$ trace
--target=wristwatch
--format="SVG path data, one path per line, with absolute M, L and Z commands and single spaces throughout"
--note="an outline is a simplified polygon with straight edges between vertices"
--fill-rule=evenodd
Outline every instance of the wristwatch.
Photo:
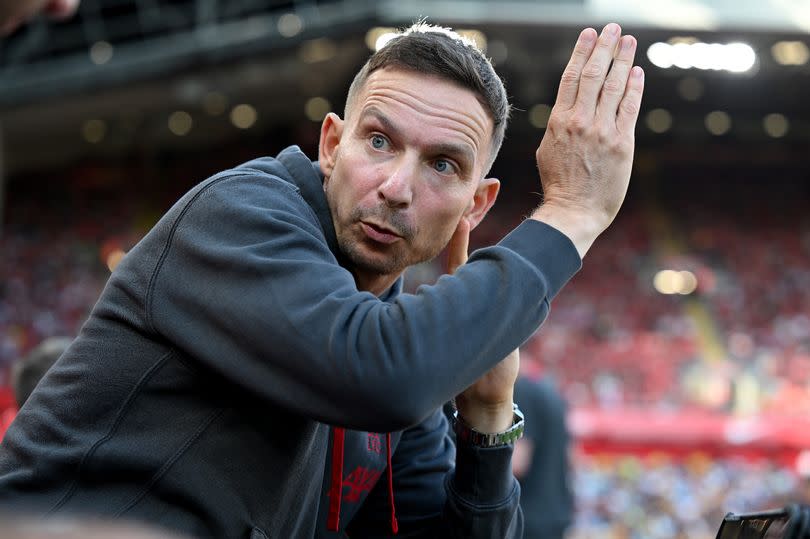
M 514 442 L 523 436 L 525 425 L 524 415 L 519 409 L 517 404 L 513 404 L 513 425 L 504 431 L 496 433 L 484 433 L 477 431 L 465 423 L 459 416 L 457 409 L 453 414 L 453 428 L 457 439 L 473 446 L 486 448 L 503 446 Z

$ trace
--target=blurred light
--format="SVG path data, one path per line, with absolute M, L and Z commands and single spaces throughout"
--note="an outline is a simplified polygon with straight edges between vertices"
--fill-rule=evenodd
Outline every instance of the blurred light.
M 674 45 L 680 43 L 689 45 L 700 42 L 698 38 L 694 36 L 674 36 L 669 39 L 668 42 L 670 45 Z
M 89 51 L 89 55 L 92 62 L 97 65 L 101 65 L 107 63 L 112 57 L 114 52 L 113 47 L 109 42 L 103 41 L 98 41 L 92 45 Z
M 379 36 L 375 42 L 374 47 L 374 52 L 378 51 L 384 47 L 392 40 L 398 36 L 398 33 L 386 33 Z
M 366 32 L 365 41 L 368 48 L 373 51 L 379 50 L 378 42 L 382 36 L 389 34 L 396 35 L 396 29 L 392 27 L 375 27 Z
M 731 72 L 744 72 L 750 70 L 756 62 L 756 54 L 752 47 L 744 43 L 719 44 L 715 43 L 711 44 L 686 40 L 679 40 L 674 43 L 655 42 L 649 47 L 647 53 L 649 60 L 659 68 L 669 68 L 674 66 L 684 69 L 696 68 L 703 70 L 723 70 Z
M 750 70 L 756 62 L 756 53 L 750 45 L 743 43 L 731 43 L 726 46 L 727 57 L 725 67 L 728 70 L 732 72 L 744 72 Z
M 551 111 L 551 107 L 546 104 L 537 104 L 532 106 L 529 112 L 529 120 L 532 126 L 539 129 L 545 129 L 547 126 Z
M 682 284 L 681 281 L 679 272 L 672 270 L 662 270 L 655 275 L 653 283 L 655 289 L 660 293 L 669 295 L 671 294 L 675 294 Z
M 652 131 L 659 134 L 668 131 L 672 125 L 672 116 L 666 109 L 657 108 L 648 112 L 645 118 L 646 126 Z
M 487 39 L 484 33 L 478 30 L 470 29 L 460 29 L 456 32 L 460 35 L 474 42 L 478 48 L 482 51 L 487 52 Z
M 188 134 L 192 128 L 193 122 L 191 115 L 184 111 L 175 111 L 169 116 L 168 123 L 169 130 L 174 134 L 178 136 L 184 136 Z
M 697 288 L 698 282 L 695 274 L 690 271 L 681 271 L 679 272 L 681 279 L 681 287 L 677 292 L 682 295 L 688 295 L 694 293 Z
M 313 97 L 306 102 L 305 107 L 305 113 L 308 119 L 314 122 L 320 122 L 331 110 L 331 105 L 329 101 L 322 97 Z
M 253 126 L 257 120 L 257 112 L 255 108 L 247 104 L 240 104 L 231 109 L 230 118 L 233 125 L 240 129 L 247 129 Z
M 697 101 L 704 94 L 704 85 L 699 79 L 689 76 L 691 77 L 685 77 L 678 82 L 678 91 L 682 98 L 688 101 Z
M 188 77 L 177 82 L 173 87 L 173 92 L 179 102 L 190 106 L 199 102 L 206 93 L 206 86 L 203 82 L 196 78 Z
M 810 51 L 805 43 L 800 41 L 781 41 L 774 44 L 771 49 L 772 55 L 776 62 L 782 65 L 802 65 L 807 63 L 810 58 Z
M 300 33 L 303 28 L 303 23 L 300 17 L 291 13 L 287 13 L 280 17 L 277 24 L 278 30 L 281 35 L 285 37 L 292 37 Z
M 116 249 L 109 253 L 106 260 L 106 264 L 110 272 L 113 272 L 117 266 L 125 256 L 126 254 L 122 249 Z
M 206 113 L 211 116 L 218 116 L 222 114 L 226 111 L 228 105 L 226 96 L 219 92 L 214 91 L 206 94 L 203 99 L 203 108 Z
M 784 115 L 777 113 L 773 113 L 765 116 L 763 120 L 763 127 L 765 131 L 770 137 L 779 138 L 787 134 L 789 127 L 789 121 Z
M 696 66 L 693 63 L 692 53 L 691 55 L 693 45 L 685 43 L 676 43 L 671 46 L 672 61 L 674 66 L 683 69 L 688 69 Z
M 337 48 L 334 42 L 327 38 L 321 38 L 304 42 L 299 49 L 299 57 L 303 62 L 311 64 L 326 61 L 334 57 L 337 52 Z
M 647 53 L 649 60 L 656 66 L 662 68 L 668 68 L 672 67 L 673 63 L 671 50 L 671 46 L 669 44 L 661 42 L 656 42 L 649 47 Z
M 101 142 L 105 137 L 107 129 L 106 123 L 103 120 L 94 119 L 84 122 L 82 128 L 82 134 L 85 140 L 93 144 Z
M 803 450 L 798 454 L 796 461 L 796 470 L 799 476 L 804 479 L 810 477 L 810 450 Z
M 678 294 L 685 295 L 692 294 L 697 288 L 697 279 L 693 273 L 689 271 L 662 270 L 655 275 L 653 281 L 654 288 L 660 293 L 668 295 Z
M 727 133 L 731 127 L 731 118 L 726 112 L 720 111 L 713 111 L 705 116 L 705 127 L 712 135 L 722 135 Z

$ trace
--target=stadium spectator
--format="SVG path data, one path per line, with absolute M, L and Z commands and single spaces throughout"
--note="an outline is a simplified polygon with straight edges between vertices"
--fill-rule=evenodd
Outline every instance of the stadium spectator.
M 12 372 L 12 383 L 18 407 L 21 408 L 44 375 L 64 352 L 73 340 L 67 337 L 51 337 L 42 342 L 24 358 L 14 365 Z
M 64 337 L 53 337 L 45 340 L 36 347 L 25 357 L 16 362 L 12 368 L 11 381 L 16 402 L 16 406 L 0 410 L 0 441 L 2 441 L 6 431 L 12 422 L 18 409 L 24 404 L 41 378 L 61 355 L 70 343 L 71 339 Z
M 524 516 L 524 539 L 562 539 L 573 520 L 574 507 L 569 475 L 570 471 L 569 453 L 570 437 L 566 424 L 566 405 L 549 380 L 534 378 L 523 365 L 528 363 L 525 359 L 521 365 L 521 374 L 516 382 L 514 395 L 515 401 L 523 411 L 527 421 L 524 437 L 516 441 L 513 459 L 513 471 L 521 486 L 521 506 Z
M 643 71 L 631 66 L 637 42 L 612 23 L 599 36 L 590 28 L 580 34 L 537 156 L 545 203 L 497 246 L 478 251 L 457 273 L 411 295 L 399 295 L 404 268 L 435 255 L 449 242 L 458 250 L 495 201 L 500 183 L 485 176 L 500 147 L 509 109 L 504 88 L 480 51 L 450 32 L 419 24 L 374 54 L 350 90 L 345 120 L 330 113 L 323 122 L 318 163 L 293 148 L 216 175 L 186 194 L 118 265 L 77 340 L 44 378 L 0 445 L 0 496 L 3 504 L 56 512 L 86 512 L 132 518 L 201 536 L 307 537 L 336 532 L 357 536 L 382 535 L 401 527 L 410 536 L 517 537 L 522 527 L 517 485 L 511 473 L 512 440 L 521 426 L 513 409 L 514 355 L 500 361 L 540 325 L 551 300 L 619 209 L 629 182 L 635 125 L 643 84 Z M 455 394 L 458 407 L 456 466 L 440 405 Z

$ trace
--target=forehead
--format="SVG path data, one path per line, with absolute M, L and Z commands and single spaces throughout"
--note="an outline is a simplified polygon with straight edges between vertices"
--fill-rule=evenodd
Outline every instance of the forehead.
M 455 142 L 470 145 L 480 161 L 485 161 L 489 154 L 494 125 L 493 120 L 474 92 L 448 80 L 403 69 L 384 68 L 375 71 L 368 77 L 351 108 L 350 116 L 359 120 L 382 113 L 392 122 L 403 128 L 411 127 L 411 133 L 421 139 L 436 139 L 429 142 Z

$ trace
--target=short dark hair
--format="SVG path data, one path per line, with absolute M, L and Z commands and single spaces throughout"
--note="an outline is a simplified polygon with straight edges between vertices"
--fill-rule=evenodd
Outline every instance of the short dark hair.
M 12 369 L 12 382 L 15 398 L 20 408 L 33 391 L 40 380 L 73 341 L 67 337 L 50 337 L 41 342 L 28 355 L 17 362 Z
M 494 160 L 503 142 L 511 108 L 503 82 L 494 69 L 491 63 L 473 41 L 462 36 L 448 28 L 431 25 L 423 21 L 416 23 L 399 33 L 374 53 L 370 57 L 355 77 L 348 92 L 345 115 L 368 78 L 374 71 L 387 67 L 394 67 L 434 76 L 456 83 L 476 94 L 493 119 L 492 153 L 490 163 Z

